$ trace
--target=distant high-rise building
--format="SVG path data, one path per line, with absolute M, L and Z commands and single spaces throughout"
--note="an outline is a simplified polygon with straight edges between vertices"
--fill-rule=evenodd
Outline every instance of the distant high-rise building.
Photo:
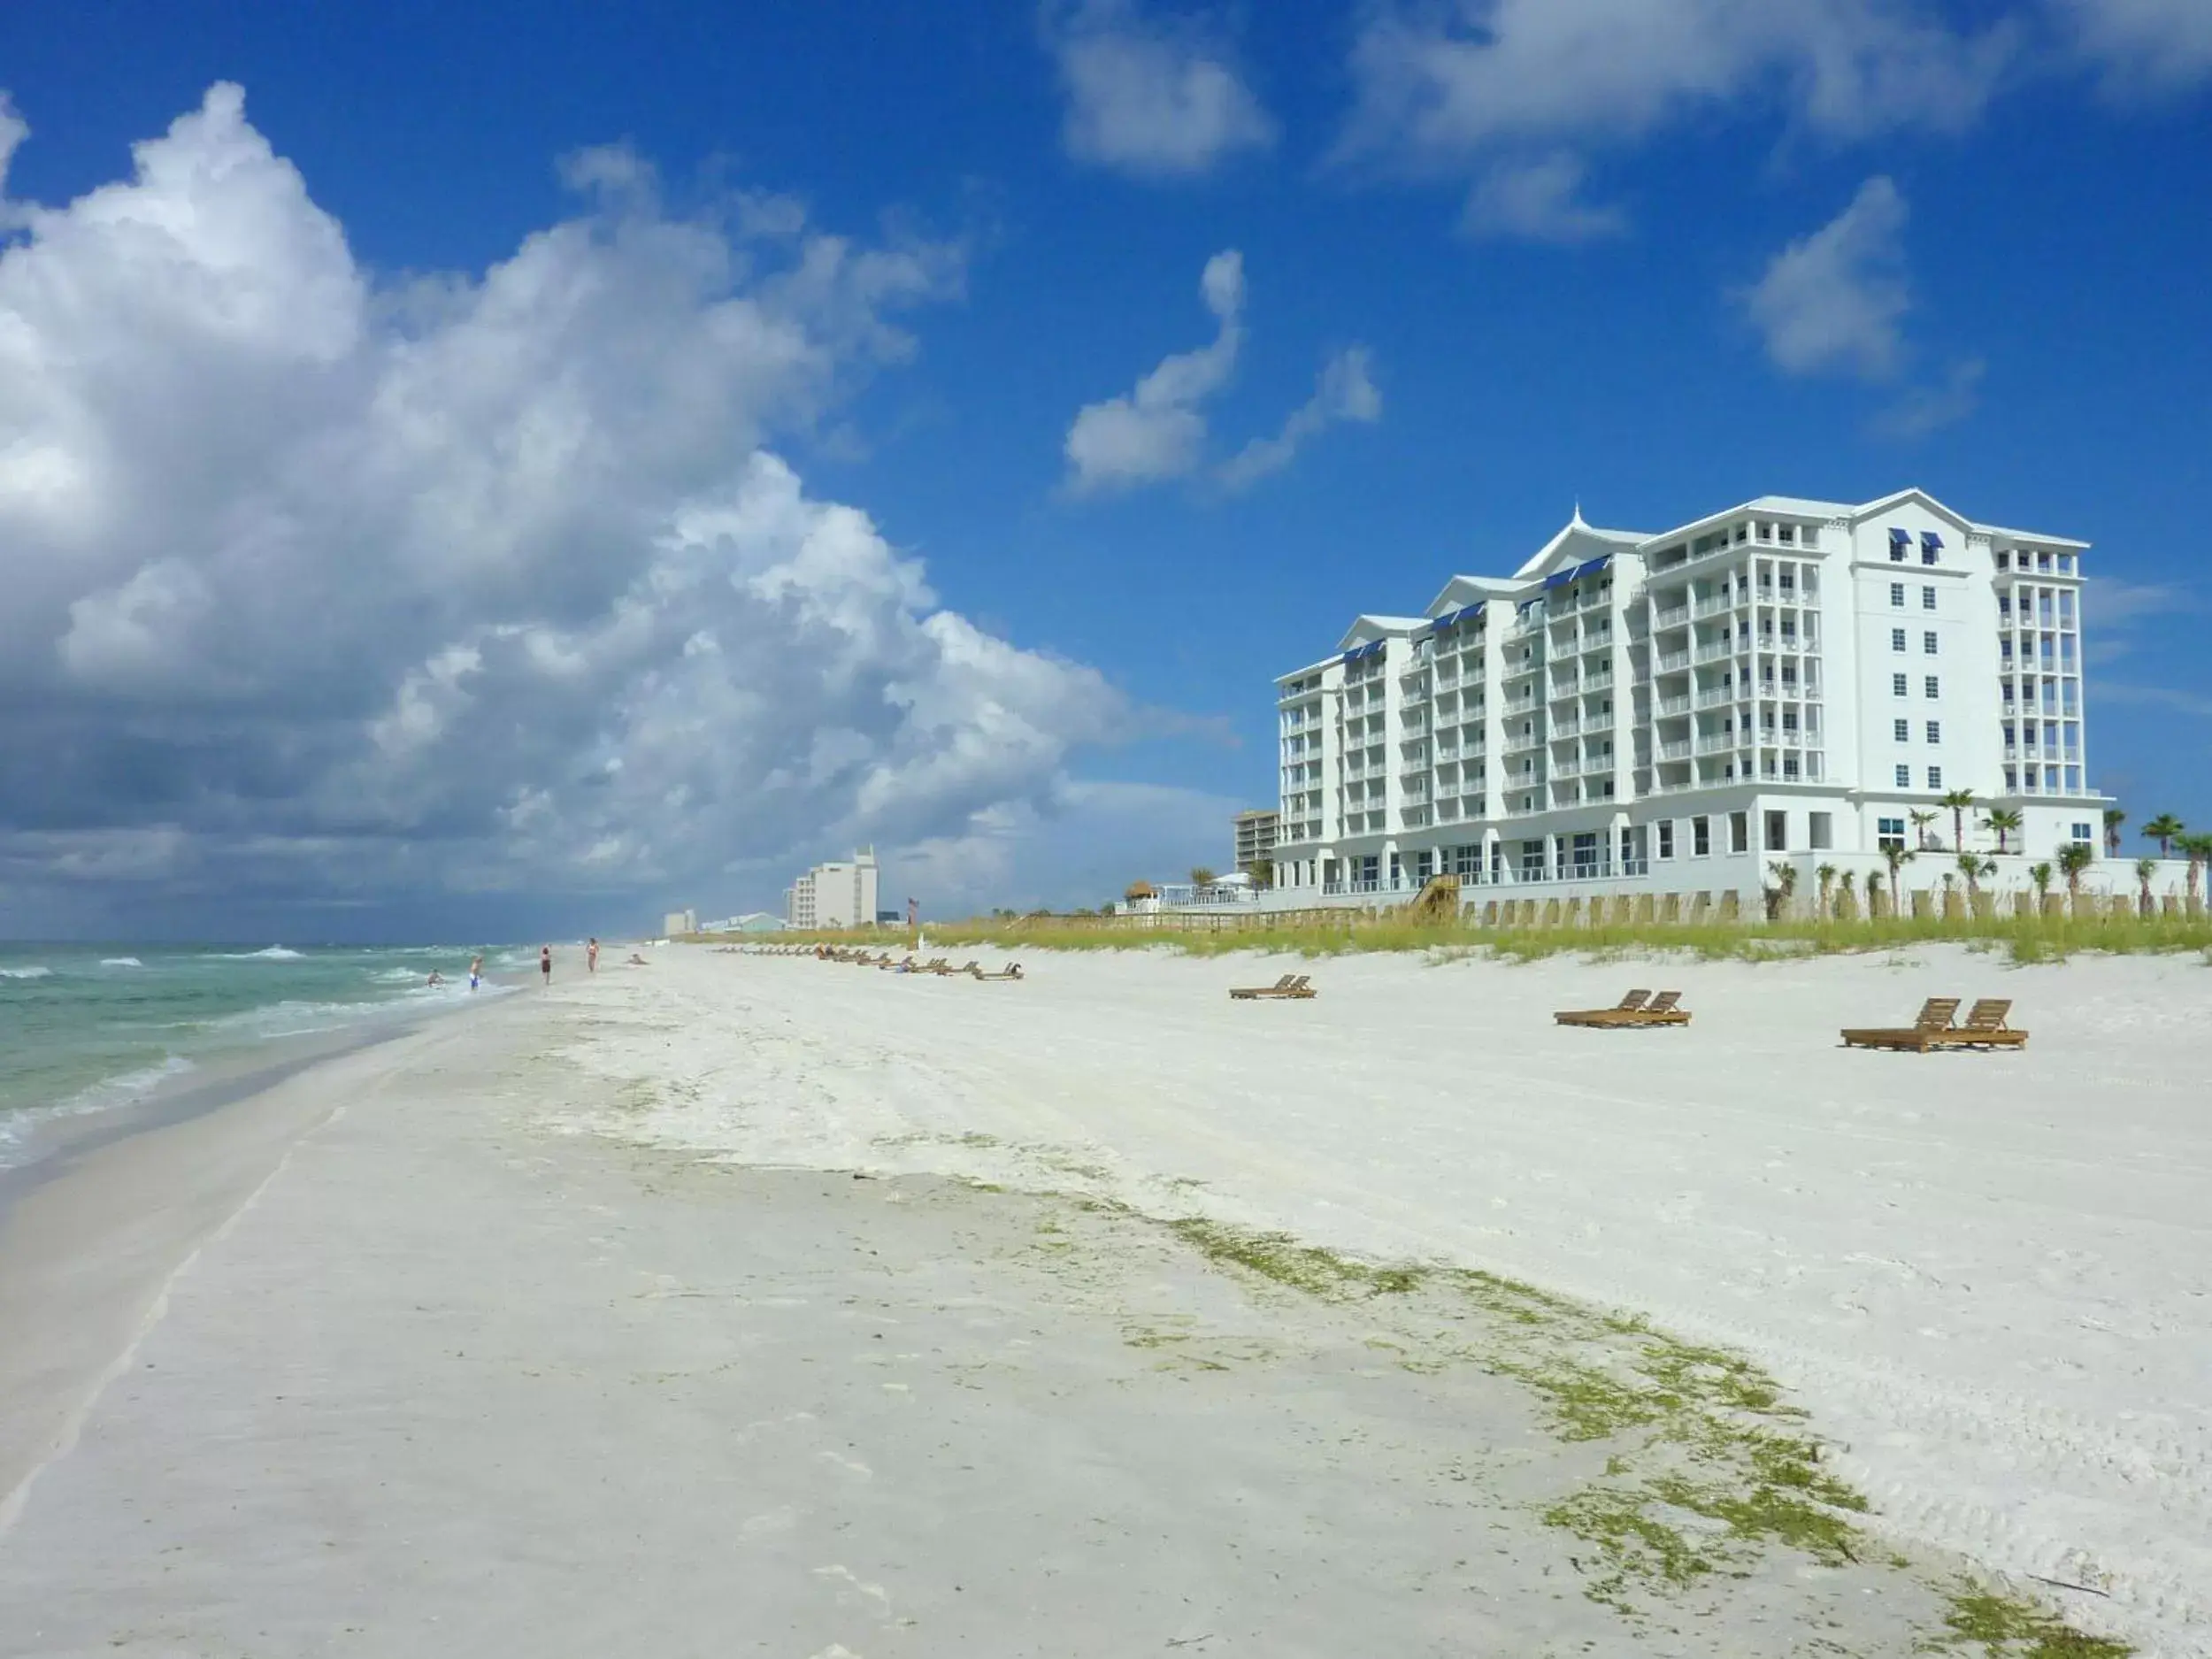
M 1258 865 L 1272 864 L 1281 816 L 1277 810 L 1255 809 L 1239 812 L 1234 818 L 1235 840 L 1234 870 L 1248 874 L 1253 874 Z
M 682 910 L 665 913 L 663 933 L 670 937 L 697 933 L 698 929 L 695 910 L 687 909 Z
M 851 860 L 818 864 L 798 879 L 786 895 L 787 921 L 796 929 L 847 928 L 871 925 L 877 918 L 879 871 L 872 848 L 861 848 Z

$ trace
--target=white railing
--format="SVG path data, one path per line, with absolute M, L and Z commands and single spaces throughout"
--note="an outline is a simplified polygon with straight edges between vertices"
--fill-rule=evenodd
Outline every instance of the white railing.
M 1689 757 L 1693 751 L 1693 745 L 1689 740 L 1678 740 L 1660 744 L 1657 752 L 1661 759 L 1684 759 Z
M 1685 714 L 1692 708 L 1693 700 L 1688 695 L 1660 699 L 1655 705 L 1655 712 L 1661 718 Z
M 1694 654 L 1695 661 L 1701 664 L 1729 658 L 1736 655 L 1736 649 L 1732 641 L 1723 641 L 1708 643 L 1697 647 Z
M 1663 653 L 1657 657 L 1655 665 L 1658 672 L 1676 672 L 1688 667 L 1692 660 L 1692 654 L 1686 650 Z
M 1664 628 L 1678 626 L 1686 624 L 1690 615 L 1690 607 L 1686 604 L 1679 604 L 1654 611 L 1652 620 L 1654 628 Z
M 1739 700 L 1735 687 L 1729 687 L 1704 690 L 1698 693 L 1695 698 L 1696 706 L 1701 709 L 1731 704 Z

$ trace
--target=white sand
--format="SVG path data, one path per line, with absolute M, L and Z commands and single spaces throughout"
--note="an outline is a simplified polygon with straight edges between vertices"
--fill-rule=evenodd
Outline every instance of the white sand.
M 565 1058 L 626 1088 L 619 1107 L 565 1113 L 569 1125 L 798 1168 L 951 1172 L 1018 1187 L 1109 1193 L 1154 1214 L 1203 1213 L 1358 1251 L 1471 1263 L 1647 1315 L 1680 1333 L 1748 1351 L 1798 1393 L 1893 1536 L 1953 1548 L 2001 1571 L 2086 1586 L 2046 1593 L 2074 1622 L 2175 1654 L 2212 1654 L 2212 973 L 2193 958 L 2090 960 L 2028 969 L 1948 949 L 1793 965 L 1429 964 L 1371 956 L 1307 964 L 1323 995 L 1307 1004 L 1230 1003 L 1227 986 L 1271 979 L 1286 964 L 1114 953 L 1030 958 L 1031 979 L 1012 985 L 905 977 L 814 963 L 663 950 L 650 967 L 553 991 L 590 1008 Z M 1906 1023 L 1926 995 L 2010 995 L 2033 1041 L 2025 1054 L 1907 1056 L 1840 1049 L 1839 1025 Z M 1554 1027 L 1549 1010 L 1611 1002 L 1629 984 L 1680 987 L 1697 1019 L 1688 1031 L 1607 1033 Z
M 1521 1386 L 1476 1364 L 1406 1365 L 1418 1294 L 1339 1304 L 1246 1284 L 1127 1214 L 927 1179 L 720 1169 L 700 1158 L 544 1133 L 540 1115 L 621 1105 L 616 1092 L 551 1054 L 565 1036 L 636 1048 L 644 1033 L 597 1023 L 639 1004 L 634 986 L 608 978 L 430 1028 L 303 1073 L 263 1096 L 93 1150 L 0 1211 L 0 1655 L 58 1659 L 233 1655 L 778 1655 L 792 1659 L 1039 1654 L 1092 1659 L 1172 1650 L 1294 1659 L 1364 1654 L 1648 1659 L 1839 1652 L 1903 1659 L 1941 1618 L 1940 1563 L 1834 1563 L 1770 1548 L 1634 1617 L 1589 1599 L 1589 1544 L 1538 1517 L 1601 1476 L 1613 1444 L 1563 1442 Z M 1448 1296 L 1431 1311 L 1464 1341 L 1468 1310 Z M 663 1063 L 689 1046 L 647 1036 Z M 723 1002 L 702 969 L 695 998 Z

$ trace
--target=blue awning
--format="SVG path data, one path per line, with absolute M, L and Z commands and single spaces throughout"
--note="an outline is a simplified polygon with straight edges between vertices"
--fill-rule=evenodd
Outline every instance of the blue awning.
M 1923 547 L 1940 549 L 1944 544 L 1939 534 L 1932 532 L 1923 532 L 1921 537 Z
M 1440 631 L 1455 626 L 1461 623 L 1471 619 L 1481 612 L 1486 602 L 1478 602 L 1448 612 L 1436 618 L 1432 626 L 1434 629 Z
M 1909 531 L 1901 527 L 1893 526 L 1889 531 L 1890 541 L 1894 544 L 1902 544 L 1909 543 L 1911 538 Z
M 1556 572 L 1546 578 L 1544 586 L 1547 590 L 1571 582 L 1584 576 L 1601 571 L 1610 564 L 1612 556 L 1607 555 Z
M 1348 665 L 1380 653 L 1385 648 L 1386 641 L 1379 640 L 1353 649 L 1344 653 L 1340 660 L 1343 664 Z

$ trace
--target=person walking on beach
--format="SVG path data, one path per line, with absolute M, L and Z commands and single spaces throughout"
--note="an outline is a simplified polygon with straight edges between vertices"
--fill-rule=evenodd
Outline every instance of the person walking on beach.
M 588 940 L 587 951 L 588 972 L 595 973 L 596 962 L 599 952 L 598 942 L 595 935 Z
M 480 954 L 472 957 L 469 972 L 469 986 L 472 992 L 477 991 L 480 985 L 483 958 Z
M 550 977 L 552 970 L 552 956 L 549 945 L 541 946 L 540 964 L 541 978 L 541 987 L 549 987 Z

